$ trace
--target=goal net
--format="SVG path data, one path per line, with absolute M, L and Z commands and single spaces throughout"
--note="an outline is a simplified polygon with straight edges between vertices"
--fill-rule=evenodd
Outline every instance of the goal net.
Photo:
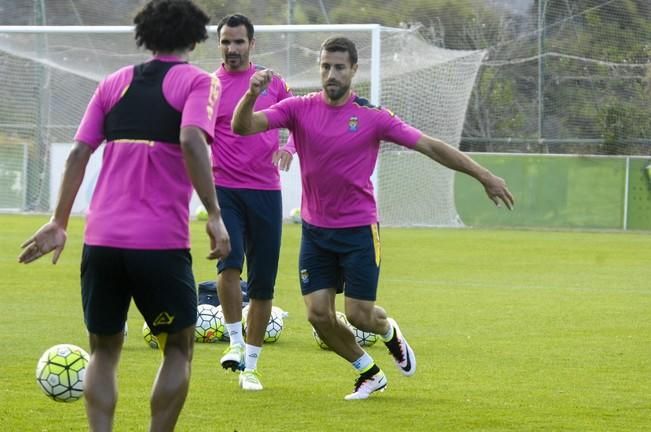
M 107 74 L 125 65 L 141 62 L 149 58 L 149 53 L 136 49 L 131 27 L 20 27 L 0 26 L 0 141 L 0 209 L 19 211 L 48 211 L 54 203 L 53 184 L 59 182 L 61 173 L 52 168 L 53 151 L 59 143 L 70 143 L 87 104 L 98 82 Z M 256 26 L 256 47 L 252 61 L 271 68 L 283 75 L 296 94 L 303 94 L 320 89 L 318 66 L 319 46 L 323 39 L 334 34 L 344 34 L 356 42 L 359 53 L 359 68 L 353 86 L 360 95 L 386 107 L 427 134 L 458 147 L 469 98 L 484 51 L 457 51 L 432 47 L 412 30 L 369 25 Z M 389 143 L 383 142 L 375 180 L 382 225 L 416 226 L 453 226 L 461 224 L 453 202 L 453 172 L 433 163 L 420 154 Z M 197 47 L 190 60 L 207 71 L 214 71 L 221 63 L 214 26 L 210 28 L 211 39 Z

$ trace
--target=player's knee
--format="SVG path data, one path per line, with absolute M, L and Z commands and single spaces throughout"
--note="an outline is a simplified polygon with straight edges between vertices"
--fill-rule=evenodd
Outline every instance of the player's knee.
M 312 326 L 319 329 L 326 327 L 331 327 L 335 325 L 336 315 L 329 310 L 324 308 L 310 307 L 307 312 L 308 320 Z
M 241 270 L 240 268 L 226 268 L 219 274 L 222 284 L 233 285 L 239 287 L 240 282 Z

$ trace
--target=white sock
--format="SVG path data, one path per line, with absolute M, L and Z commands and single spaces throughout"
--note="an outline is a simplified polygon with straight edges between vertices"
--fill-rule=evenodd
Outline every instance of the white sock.
M 390 341 L 393 336 L 394 332 L 394 329 L 390 321 L 388 321 L 389 327 L 388 332 L 382 335 L 381 336 L 384 342 L 386 342 Z
M 225 323 L 226 332 L 230 339 L 230 345 L 232 346 L 238 344 L 244 346 L 244 341 L 242 333 L 242 323 L 239 321 L 234 323 Z
M 261 352 L 262 348 L 248 344 L 245 344 L 245 369 L 250 370 L 255 370 L 257 367 L 257 362 Z
M 370 355 L 366 352 L 360 358 L 350 364 L 360 373 L 362 373 L 369 369 L 374 365 L 374 361 Z

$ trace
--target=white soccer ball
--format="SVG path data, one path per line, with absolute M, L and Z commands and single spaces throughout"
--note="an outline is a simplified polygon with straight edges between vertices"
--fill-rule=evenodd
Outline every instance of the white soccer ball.
M 59 402 L 71 402 L 80 399 L 83 395 L 85 371 L 89 360 L 89 356 L 87 352 L 78 346 L 70 344 L 60 344 L 52 347 L 45 351 L 40 358 L 37 364 L 36 371 L 36 380 L 38 385 L 45 394 L 52 399 Z
M 150 348 L 155 349 L 159 348 L 159 343 L 157 337 L 152 333 L 150 328 L 148 326 L 146 321 L 143 323 L 142 334 L 145 342 Z
M 349 324 L 349 327 L 353 333 L 355 337 L 356 342 L 362 347 L 369 347 L 373 345 L 377 342 L 378 338 L 376 334 L 364 331 L 357 328 L 351 324 Z
M 290 217 L 292 222 L 298 224 L 302 223 L 301 214 L 300 208 L 293 208 L 290 212 Z
M 198 205 L 194 213 L 196 220 L 202 221 L 206 221 L 208 218 L 208 214 L 204 206 L 202 205 Z
M 211 343 L 219 340 L 218 333 L 218 327 L 219 323 L 217 317 L 217 307 L 209 304 L 200 304 L 197 309 L 197 318 L 195 330 L 195 342 Z
M 276 306 L 272 306 L 272 309 L 268 324 L 265 330 L 264 341 L 266 343 L 274 343 L 279 339 L 284 327 L 284 319 L 288 316 L 287 312 Z M 248 304 L 242 311 L 242 319 L 244 331 L 246 333 L 248 327 L 247 323 L 247 319 L 249 308 Z

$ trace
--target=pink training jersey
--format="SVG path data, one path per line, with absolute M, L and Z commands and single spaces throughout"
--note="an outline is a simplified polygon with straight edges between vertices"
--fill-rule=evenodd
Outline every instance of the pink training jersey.
M 215 73 L 221 83 L 221 93 L 215 129 L 215 137 L 212 146 L 213 176 L 216 185 L 230 188 L 262 190 L 281 190 L 279 170 L 272 162 L 273 153 L 279 149 L 279 130 L 273 130 L 248 136 L 236 135 L 231 129 L 231 121 L 236 105 L 248 89 L 251 76 L 262 67 L 251 64 L 247 71 L 229 71 L 222 65 Z M 286 98 L 292 96 L 285 82 L 275 75 L 268 87 L 257 99 L 255 110 L 262 110 Z M 291 142 L 283 148 L 293 154 L 295 150 Z
M 353 94 L 344 105 L 334 107 L 325 103 L 323 92 L 319 92 L 300 97 L 289 98 L 263 111 L 269 121 L 269 128 L 287 128 L 292 132 L 297 153 L 299 157 L 302 179 L 302 194 L 301 217 L 310 224 L 325 228 L 343 228 L 369 225 L 377 222 L 378 218 L 371 177 L 375 167 L 381 141 L 386 140 L 412 149 L 422 135 L 420 131 L 404 122 L 388 110 L 371 106 L 368 101 Z
M 180 145 L 144 140 L 116 140 L 106 144 L 103 155 L 102 166 L 87 214 L 85 244 L 130 249 L 185 249 L 190 247 L 189 232 L 189 203 L 192 192 L 192 186 L 186 171 Z M 179 64 L 172 67 L 163 78 L 163 94 L 167 102 L 182 114 L 181 127 L 193 126 L 201 129 L 207 134 L 208 143 L 212 141 L 219 95 L 219 81 L 191 64 Z M 104 140 L 104 120 L 106 115 L 125 93 L 133 78 L 133 66 L 127 66 L 110 75 L 99 84 L 87 108 L 74 140 L 90 146 L 94 152 Z M 157 56 L 156 61 L 182 61 L 175 57 Z

